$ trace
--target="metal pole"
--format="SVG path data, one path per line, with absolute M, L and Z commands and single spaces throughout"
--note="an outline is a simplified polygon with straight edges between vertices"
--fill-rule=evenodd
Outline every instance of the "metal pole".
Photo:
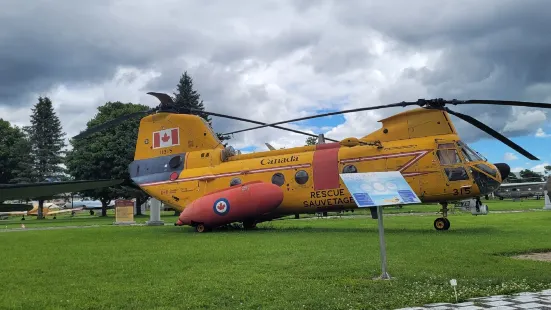
M 383 215 L 383 207 L 381 206 L 377 206 L 378 216 L 378 228 L 379 232 L 380 250 L 381 260 L 382 270 L 381 279 L 390 279 L 390 276 L 387 271 L 386 249 L 384 236 Z

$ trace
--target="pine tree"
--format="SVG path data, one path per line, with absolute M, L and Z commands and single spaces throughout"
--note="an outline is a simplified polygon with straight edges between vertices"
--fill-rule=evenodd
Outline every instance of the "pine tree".
M 42 182 L 47 181 L 61 177 L 64 173 L 65 169 L 60 165 L 64 163 L 64 148 L 66 145 L 64 139 L 65 134 L 62 130 L 61 123 L 53 108 L 51 100 L 47 97 L 39 97 L 38 102 L 32 109 L 31 119 L 30 121 L 31 125 L 25 128 L 31 144 L 30 153 L 32 160 L 33 175 L 31 177 L 32 181 Z M 42 211 L 40 207 L 44 201 L 39 201 L 38 218 L 42 218 Z
M 191 109 L 204 111 L 204 105 L 199 93 L 193 88 L 193 82 L 192 78 L 188 74 L 186 70 L 180 78 L 179 82 L 177 85 L 177 91 L 174 95 L 173 99 L 175 103 L 176 107 L 180 113 L 192 114 L 201 116 L 212 128 L 212 122 L 211 118 L 207 115 L 198 113 L 194 111 L 191 111 Z M 225 136 L 219 133 L 215 133 L 220 141 L 229 140 L 230 138 L 229 136 Z

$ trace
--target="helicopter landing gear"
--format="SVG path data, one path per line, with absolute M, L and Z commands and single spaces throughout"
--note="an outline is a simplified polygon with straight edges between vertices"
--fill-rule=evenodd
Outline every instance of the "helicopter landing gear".
M 198 223 L 195 227 L 195 231 L 199 233 L 201 233 L 205 232 L 210 231 L 210 229 L 202 223 Z
M 450 227 L 450 222 L 447 218 L 448 208 L 447 209 L 448 204 L 447 202 L 443 202 L 442 204 L 441 202 L 442 208 L 440 211 L 444 217 L 438 218 L 434 221 L 434 228 L 437 230 L 448 230 Z

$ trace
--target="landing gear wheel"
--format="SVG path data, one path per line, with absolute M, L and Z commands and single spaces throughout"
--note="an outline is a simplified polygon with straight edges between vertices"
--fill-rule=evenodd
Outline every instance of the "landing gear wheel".
M 202 233 L 208 231 L 208 229 L 204 224 L 200 223 L 201 224 L 197 224 L 195 227 L 196 232 Z
M 434 222 L 434 226 L 436 230 L 448 230 L 450 226 L 450 221 L 446 218 L 437 218 Z

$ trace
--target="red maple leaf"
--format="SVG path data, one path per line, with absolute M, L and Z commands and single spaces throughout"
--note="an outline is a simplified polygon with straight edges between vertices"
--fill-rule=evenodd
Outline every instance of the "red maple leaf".
M 217 206 L 217 209 L 221 211 L 223 211 L 224 207 L 224 204 L 220 202 Z
M 167 142 L 170 138 L 167 134 L 166 132 L 162 138 L 161 138 L 163 142 Z

